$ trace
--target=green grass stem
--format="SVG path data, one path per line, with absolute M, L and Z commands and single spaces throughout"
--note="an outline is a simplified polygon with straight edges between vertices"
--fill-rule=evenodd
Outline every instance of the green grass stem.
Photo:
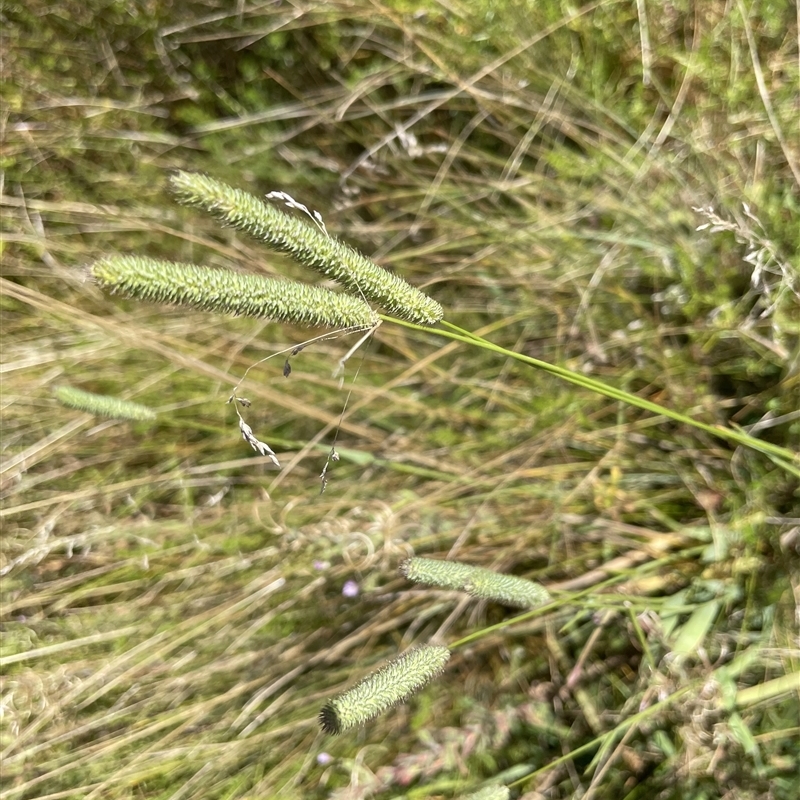
M 744 432 L 705 423 L 690 416 L 645 399 L 574 371 L 527 355 L 515 352 L 462 329 L 444 320 L 439 328 L 433 329 L 391 317 L 381 316 L 383 320 L 490 351 L 515 360 L 549 373 L 579 387 L 652 413 L 666 417 L 710 434 L 720 439 L 750 448 L 769 456 L 775 464 L 796 477 L 800 478 L 800 455 L 780 446 L 759 439 Z

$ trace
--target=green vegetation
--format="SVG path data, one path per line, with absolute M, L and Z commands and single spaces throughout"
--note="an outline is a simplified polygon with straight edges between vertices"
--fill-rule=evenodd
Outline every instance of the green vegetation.
M 800 589 L 800 164 L 796 3 L 519 2 L 254 4 L 33 2 L 0 9 L 2 29 L 2 475 L 0 795 L 4 798 L 454 798 L 497 785 L 554 798 L 796 798 L 800 785 L 800 652 L 796 612 Z M 345 364 L 344 385 L 331 374 L 359 335 L 305 342 L 309 332 L 271 322 L 144 304 L 105 293 L 88 278 L 88 265 L 117 254 L 326 285 L 325 279 L 170 196 L 167 176 L 193 170 L 260 197 L 279 190 L 322 212 L 328 231 L 441 303 L 446 322 L 432 329 L 388 318 Z M 433 640 L 453 652 L 442 675 L 393 711 L 331 738 L 319 732 L 319 708 L 404 652 Z M 523 612 L 446 589 L 409 584 L 396 570 L 410 556 L 449 559 L 541 583 L 553 601 Z M 60 404 L 53 393 L 65 385 L 155 409 L 148 423 L 95 418 Z

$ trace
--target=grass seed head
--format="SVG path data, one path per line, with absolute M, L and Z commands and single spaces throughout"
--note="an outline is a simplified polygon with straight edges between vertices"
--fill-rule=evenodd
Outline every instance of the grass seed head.
M 291 199 L 290 208 L 300 208 L 311 217 L 311 224 L 247 193 L 201 174 L 176 171 L 170 179 L 171 188 L 183 204 L 204 209 L 223 222 L 264 242 L 276 250 L 287 254 L 300 263 L 321 273 L 339 283 L 350 293 L 376 303 L 393 315 L 422 325 L 433 325 L 442 319 L 443 309 L 438 303 L 399 277 L 376 264 L 353 248 L 328 234 L 319 218 Z M 289 196 L 282 193 L 270 193 L 282 201 Z
M 551 601 L 551 596 L 545 588 L 535 582 L 514 576 L 506 575 L 482 568 L 451 561 L 414 557 L 402 562 L 399 572 L 412 581 L 454 590 L 465 591 L 476 597 L 499 602 L 511 606 L 523 608 L 533 608 Z
M 445 646 L 423 645 L 405 652 L 359 682 L 354 687 L 330 700 L 320 712 L 319 721 L 324 733 L 337 734 L 348 729 L 365 723 L 413 694 L 442 672 L 450 656 L 450 652 Z
M 55 397 L 65 406 L 96 415 L 114 419 L 138 421 L 151 420 L 156 418 L 156 412 L 143 405 L 114 397 L 87 392 L 70 386 L 62 386 L 55 390 Z
M 91 273 L 100 285 L 111 291 L 144 301 L 185 306 L 210 311 L 263 318 L 305 326 L 316 326 L 340 329 L 366 329 L 376 326 L 379 320 L 368 304 L 359 298 L 288 280 L 278 280 L 256 275 L 248 275 L 225 270 L 157 260 L 136 256 L 112 256 L 98 260 L 91 268 Z

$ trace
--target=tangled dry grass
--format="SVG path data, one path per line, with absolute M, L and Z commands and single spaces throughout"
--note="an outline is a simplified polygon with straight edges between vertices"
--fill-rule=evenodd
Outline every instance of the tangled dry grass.
M 596 2 L 505 3 L 210 3 L 29 4 L 3 7 L 2 358 L 2 754 L 2 798 L 458 797 L 489 781 L 533 797 L 797 797 L 798 782 L 800 519 L 796 476 L 767 456 L 586 392 L 492 354 L 397 326 L 381 325 L 357 375 L 343 390 L 330 373 L 342 355 L 341 341 L 322 341 L 294 356 L 288 379 L 274 358 L 247 374 L 248 420 L 279 454 L 283 470 L 242 443 L 228 396 L 249 365 L 304 340 L 304 333 L 270 323 L 121 303 L 85 280 L 85 266 L 104 253 L 124 252 L 305 280 L 294 264 L 169 202 L 162 175 L 174 168 L 200 170 L 258 193 L 281 188 L 324 212 L 328 229 L 441 302 L 448 319 L 515 352 L 562 364 L 712 424 L 737 428 L 799 451 L 797 17 L 794 4 Z M 411 645 L 439 637 L 454 652 L 444 676 L 395 712 L 334 740 L 321 734 L 315 717 L 327 699 Z M 446 557 L 536 580 L 549 589 L 556 603 L 521 614 L 440 589 L 410 588 L 396 567 L 411 555 Z M 159 412 L 155 423 L 106 421 L 56 404 L 51 389 L 61 383 L 143 404 Z M 319 473 L 336 430 L 338 457 L 319 496 Z

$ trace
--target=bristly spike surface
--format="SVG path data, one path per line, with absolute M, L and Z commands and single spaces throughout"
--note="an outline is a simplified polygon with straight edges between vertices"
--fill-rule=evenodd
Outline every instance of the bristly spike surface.
M 413 694 L 442 672 L 451 655 L 447 647 L 435 645 L 423 645 L 407 651 L 398 657 L 386 663 L 382 668 L 366 677 L 349 690 L 328 701 L 319 715 L 319 723 L 324 733 L 337 734 L 348 729 L 365 723 Z
M 438 303 L 396 275 L 382 268 L 348 245 L 329 235 L 317 225 L 311 224 L 247 193 L 201 174 L 177 171 L 170 178 L 171 188 L 183 204 L 204 209 L 223 222 L 250 235 L 339 283 L 352 295 L 364 298 L 379 305 L 391 314 L 417 324 L 432 325 L 442 320 L 443 310 Z
M 464 591 L 478 598 L 491 600 L 519 608 L 533 608 L 546 604 L 552 599 L 548 591 L 541 585 L 529 580 L 499 573 L 483 568 L 451 561 L 414 557 L 403 562 L 400 566 L 400 572 L 412 581 L 449 589 Z
M 113 256 L 100 259 L 91 266 L 91 273 L 100 285 L 113 292 L 119 292 L 136 299 L 157 303 L 181 305 L 203 310 L 264 318 L 306 326 L 316 326 L 340 329 L 366 329 L 374 327 L 380 321 L 368 304 L 359 298 L 288 280 L 280 280 L 193 265 L 170 262 L 135 256 Z

